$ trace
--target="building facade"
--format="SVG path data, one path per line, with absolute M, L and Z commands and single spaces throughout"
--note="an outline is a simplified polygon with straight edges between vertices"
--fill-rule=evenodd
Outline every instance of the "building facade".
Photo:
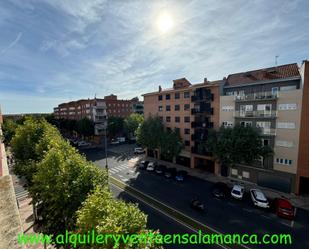
M 175 158 L 175 162 L 181 165 L 193 168 L 200 168 L 213 173 L 219 171 L 218 166 L 214 161 L 210 154 L 205 152 L 201 143 L 207 135 L 208 129 L 213 128 L 217 128 L 219 124 L 219 108 L 220 90 L 218 82 L 211 83 L 206 80 L 202 83 L 192 85 L 186 78 L 182 78 L 173 81 L 173 88 L 163 90 L 160 86 L 158 91 L 150 93 L 144 94 L 144 114 L 145 118 L 152 116 L 159 116 L 163 122 L 167 129 L 178 129 L 183 141 L 184 147 L 179 156 Z
M 275 154 L 266 158 L 262 158 L 251 165 L 237 165 L 228 169 L 228 173 L 231 177 L 256 183 L 261 186 L 273 188 L 285 192 L 295 192 L 297 167 L 298 165 L 298 152 L 300 125 L 300 121 L 302 106 L 302 96 L 301 79 L 297 63 L 281 66 L 234 74 L 228 76 L 224 85 L 223 95 L 220 100 L 220 124 L 226 127 L 234 126 L 236 124 L 258 128 L 261 132 L 261 137 L 263 144 L 271 147 Z
M 160 86 L 157 92 L 144 94 L 144 117 L 159 116 L 167 128 L 179 129 L 184 144 L 184 148 L 176 159 L 176 163 L 193 168 L 198 168 L 216 174 L 244 181 L 252 182 L 264 187 L 275 189 L 284 192 L 309 193 L 309 138 L 308 134 L 309 120 L 309 61 L 304 61 L 300 69 L 296 63 L 232 74 L 219 81 L 209 82 L 205 79 L 201 84 L 192 84 L 185 78 L 174 80 L 173 88 L 163 90 Z M 217 129 L 221 126 L 232 127 L 237 125 L 254 127 L 259 130 L 263 145 L 273 148 L 273 155 L 257 160 L 250 165 L 238 164 L 232 167 L 216 163 L 204 144 L 207 139 L 209 129 Z

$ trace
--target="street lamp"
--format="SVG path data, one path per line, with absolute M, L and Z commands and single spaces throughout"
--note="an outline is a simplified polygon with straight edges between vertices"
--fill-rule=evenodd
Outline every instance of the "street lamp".
M 107 121 L 106 119 L 105 132 L 105 155 L 106 165 L 105 166 L 108 173 L 108 169 L 107 154 Z

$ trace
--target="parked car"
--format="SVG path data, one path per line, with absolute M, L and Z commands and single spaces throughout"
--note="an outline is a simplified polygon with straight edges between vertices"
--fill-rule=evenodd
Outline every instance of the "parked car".
M 291 220 L 293 220 L 295 217 L 295 209 L 293 205 L 286 199 L 281 198 L 277 198 L 275 199 L 274 200 L 274 205 L 276 214 L 280 217 L 285 218 Z
M 182 170 L 181 170 L 177 172 L 176 173 L 175 180 L 181 182 L 183 182 L 185 179 L 188 173 L 186 171 Z
M 134 149 L 134 154 L 141 154 L 145 153 L 145 150 L 141 147 L 137 147 L 135 148 Z
M 88 142 L 84 141 L 79 141 L 78 144 L 79 147 L 85 146 L 89 146 L 92 145 Z
M 229 194 L 230 190 L 226 183 L 222 182 L 216 182 L 214 185 L 212 190 L 212 194 L 214 197 L 222 199 L 227 197 Z
M 269 203 L 267 199 L 261 190 L 257 189 L 250 189 L 250 193 L 251 197 L 252 200 L 254 205 L 263 208 L 269 208 Z
M 190 205 L 191 208 L 199 211 L 204 211 L 204 205 L 201 201 L 196 198 L 195 198 L 191 200 Z
M 176 168 L 169 168 L 165 171 L 164 176 L 167 178 L 174 178 L 176 174 L 177 171 Z
M 155 172 L 159 175 L 160 175 L 164 174 L 167 168 L 165 165 L 161 165 L 161 164 L 157 166 L 155 170 Z
M 125 143 L 126 139 L 125 137 L 117 137 L 118 142 L 121 143 Z
M 244 186 L 243 186 L 236 184 L 235 184 L 232 189 L 231 192 L 231 196 L 235 198 L 236 199 L 241 200 L 243 197 L 245 190 Z
M 148 164 L 149 164 L 149 161 L 146 161 L 144 160 L 140 162 L 139 165 L 139 169 L 146 169 Z
M 147 171 L 154 171 L 156 166 L 156 163 L 154 162 L 149 162 L 146 168 Z
M 111 141 L 111 145 L 117 145 L 121 143 L 116 139 L 112 139 Z

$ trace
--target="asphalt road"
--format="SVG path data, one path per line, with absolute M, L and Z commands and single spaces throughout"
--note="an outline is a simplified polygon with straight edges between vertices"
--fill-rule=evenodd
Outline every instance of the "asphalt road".
M 159 200 L 201 222 L 214 228 L 223 233 L 232 233 L 249 234 L 256 233 L 260 235 L 278 233 L 292 234 L 293 244 L 289 246 L 277 245 L 249 246 L 253 248 L 292 248 L 298 249 L 309 248 L 309 239 L 305 239 L 309 233 L 309 212 L 302 210 L 298 210 L 295 221 L 290 221 L 279 218 L 271 212 L 253 207 L 248 194 L 245 196 L 245 200 L 241 201 L 235 200 L 231 198 L 227 200 L 219 200 L 211 196 L 212 183 L 193 177 L 189 177 L 183 184 L 143 170 L 138 170 L 135 166 L 139 158 L 131 154 L 132 147 L 119 146 L 119 153 L 116 153 L 118 148 L 112 148 L 108 156 L 109 172 L 112 176 Z M 201 214 L 193 210 L 189 207 L 189 203 L 193 196 L 197 196 L 203 201 L 206 206 L 206 214 Z M 101 151 L 87 151 L 88 158 L 94 161 L 98 166 L 105 167 L 104 153 Z M 166 226 L 173 228 L 169 223 L 165 223 Z M 151 219 L 152 214 L 148 217 Z
M 131 196 L 125 192 L 114 185 L 110 185 L 111 190 L 115 197 L 119 198 L 128 202 L 138 203 L 139 208 L 148 215 L 148 221 L 147 228 L 155 230 L 159 230 L 161 234 L 191 234 L 195 233 L 192 230 L 181 224 L 176 221 L 168 216 L 167 216 L 147 205 Z M 166 244 L 163 248 L 170 249 L 190 249 L 194 248 L 199 249 L 224 249 L 217 245 L 192 245 L 188 244 L 184 245 L 174 244 Z

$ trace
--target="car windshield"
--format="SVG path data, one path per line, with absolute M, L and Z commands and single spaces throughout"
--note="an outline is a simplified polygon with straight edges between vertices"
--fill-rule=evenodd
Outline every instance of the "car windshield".
M 265 198 L 265 197 L 261 195 L 263 194 L 258 195 L 254 192 L 254 195 L 255 199 L 262 203 L 267 203 L 268 202 Z
M 240 195 L 241 194 L 240 191 L 236 190 L 234 190 L 231 192 L 237 195 Z

